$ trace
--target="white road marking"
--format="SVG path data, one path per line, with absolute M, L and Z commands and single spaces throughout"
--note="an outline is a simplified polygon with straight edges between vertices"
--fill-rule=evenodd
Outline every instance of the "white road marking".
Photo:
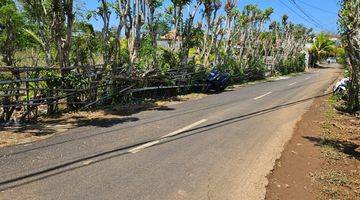
M 152 141 L 139 146 L 129 150 L 128 152 L 131 153 L 136 153 L 144 149 L 152 146 L 160 142 L 160 140 L 155 140 L 157 141 Z
M 276 81 L 279 80 L 285 80 L 291 78 L 290 76 L 282 76 L 278 77 L 272 79 Z
M 194 127 L 198 125 L 207 121 L 207 119 L 203 119 L 199 121 L 189 125 L 185 127 L 170 133 L 161 137 L 161 138 L 165 138 L 173 136 L 185 131 Z
M 290 84 L 287 86 L 291 86 L 296 84 L 298 82 L 295 82 Z
M 144 149 L 155 145 L 159 143 L 165 139 L 165 138 L 173 136 L 179 134 L 196 126 L 207 121 L 207 119 L 203 119 L 199 121 L 189 125 L 185 127 L 170 133 L 161 137 L 157 140 L 148 142 L 144 144 L 138 146 L 127 151 L 130 153 L 136 153 Z
M 310 78 L 310 77 L 306 77 L 305 80 L 311 79 Z
M 256 100 L 264 97 L 272 93 L 273 92 L 269 92 L 265 94 L 254 98 L 254 100 Z
M 83 165 L 88 165 L 92 163 L 94 161 L 90 160 L 86 160 L 88 161 L 85 161 L 84 160 Z

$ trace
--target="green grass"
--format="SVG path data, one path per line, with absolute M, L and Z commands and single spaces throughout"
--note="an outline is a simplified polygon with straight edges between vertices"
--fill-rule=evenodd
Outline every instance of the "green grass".
M 352 182 L 347 178 L 346 174 L 341 171 L 337 170 L 328 170 L 326 171 L 318 172 L 311 174 L 311 178 L 312 177 L 314 181 L 317 181 L 325 183 L 330 185 L 339 186 L 345 186 L 350 184 Z
M 331 161 L 339 160 L 341 157 L 341 153 L 335 149 L 335 148 L 330 145 L 322 145 L 321 152 L 323 155 Z

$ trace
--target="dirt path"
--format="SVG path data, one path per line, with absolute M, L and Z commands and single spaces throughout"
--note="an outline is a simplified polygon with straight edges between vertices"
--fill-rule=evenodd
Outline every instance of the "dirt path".
M 359 147 L 360 137 L 360 121 L 358 117 L 346 115 L 338 112 L 333 108 L 331 98 L 326 97 L 315 100 L 308 112 L 303 117 L 301 121 L 297 124 L 293 137 L 286 146 L 281 158 L 277 162 L 275 168 L 272 173 L 268 176 L 269 182 L 267 189 L 266 200 L 278 200 L 329 199 L 360 199 L 360 151 Z

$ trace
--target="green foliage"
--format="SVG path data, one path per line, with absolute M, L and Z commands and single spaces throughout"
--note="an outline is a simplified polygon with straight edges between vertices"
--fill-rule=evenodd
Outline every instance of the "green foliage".
M 1 74 L 0 72 L 0 80 L 3 81 L 12 80 L 12 75 L 10 73 L 6 73 L 2 72 Z M 10 87 L 12 85 L 10 84 L 0 84 L 0 89 L 6 89 Z M 0 90 L 1 91 L 0 95 L 4 93 L 5 92 Z
M 230 74 L 234 82 L 242 82 L 263 79 L 267 70 L 264 61 L 266 57 L 282 57 L 291 58 L 280 62 L 276 69 L 281 75 L 304 70 L 304 55 L 296 55 L 303 44 L 299 41 L 305 40 L 309 30 L 302 26 L 292 24 L 285 15 L 281 23 L 272 23 L 270 30 L 264 28 L 274 10 L 272 8 L 266 9 L 261 9 L 256 5 L 248 5 L 240 12 L 235 1 L 228 1 L 222 6 L 223 1 L 217 0 L 201 0 L 197 1 L 183 0 L 171 0 L 172 4 L 164 9 L 162 7 L 163 0 L 149 0 L 140 5 L 136 5 L 136 1 L 130 3 L 128 13 L 121 13 L 126 6 L 124 1 L 97 1 L 99 7 L 92 11 L 88 11 L 74 8 L 73 1 L 61 0 L 57 1 L 49 0 L 0 0 L 0 52 L 3 58 L 13 60 L 17 53 L 24 51 L 24 55 L 36 60 L 33 65 L 45 63 L 47 67 L 75 67 L 69 71 L 62 69 L 35 71 L 25 74 L 21 73 L 22 77 L 27 76 L 34 78 L 46 78 L 47 80 L 29 84 L 30 87 L 40 87 L 45 89 L 46 96 L 70 94 L 56 89 L 92 89 L 87 94 L 79 93 L 68 99 L 68 106 L 72 107 L 70 102 L 81 100 L 95 101 L 101 99 L 97 95 L 117 94 L 119 88 L 127 87 L 134 84 L 134 87 L 151 86 L 162 84 L 180 84 L 203 83 L 210 68 L 202 67 L 221 63 L 219 69 Z M 180 44 L 172 49 L 164 49 L 156 45 L 153 36 L 163 36 L 170 31 L 169 39 L 178 38 Z M 85 74 L 81 68 L 105 63 L 103 70 L 94 77 L 84 77 L 84 75 L 98 73 L 88 67 Z M 93 18 L 104 21 L 102 30 L 95 30 L 91 22 Z M 0 74 L 0 80 L 14 79 L 10 72 Z M 113 14 L 117 15 L 116 20 L 120 27 L 110 27 L 108 22 L 114 19 Z M 316 49 L 319 54 L 328 47 L 319 41 Z M 285 45 L 294 46 L 293 51 L 286 55 L 283 49 Z M 177 77 L 184 76 L 176 79 L 168 76 L 170 69 L 175 72 Z M 197 16 L 202 14 L 206 24 L 202 25 Z M 157 77 L 149 79 L 140 79 L 143 75 Z M 195 21 L 189 15 L 194 11 Z M 188 12 L 183 8 L 189 4 Z M 176 32 L 171 31 L 174 27 L 178 28 Z M 152 10 L 155 17 L 151 19 Z M 198 5 L 202 5 L 198 8 L 191 5 Z M 5 87 L 16 87 L 9 84 Z M 136 6 L 143 9 L 136 10 Z M 220 12 L 224 10 L 225 14 Z M 192 75 L 183 75 L 188 73 Z M 136 78 L 135 82 L 132 76 Z
M 171 23 L 172 17 L 171 15 L 166 13 L 161 13 L 163 14 L 159 14 L 156 16 L 154 21 L 155 31 L 159 37 L 160 36 L 165 35 L 167 33 L 171 30 Z M 149 28 L 147 27 L 146 27 L 147 29 Z
M 346 62 L 349 72 L 350 81 L 348 91 L 347 107 L 350 112 L 355 112 L 360 110 L 360 100 L 359 96 L 360 92 L 360 30 L 360 18 L 359 14 L 360 6 L 360 1 L 340 0 L 341 10 L 339 16 L 339 31 L 342 37 L 342 44 L 345 49 L 348 63 Z
M 261 60 L 257 59 L 250 59 L 249 65 L 246 67 L 244 71 L 246 80 L 251 81 L 264 79 L 265 77 L 266 67 L 265 63 Z
M 204 31 L 199 27 L 192 29 L 190 33 L 185 33 L 190 39 L 183 42 L 187 42 L 187 44 L 184 44 L 191 48 L 193 48 L 201 46 L 203 37 L 204 35 Z
M 306 60 L 305 55 L 304 53 L 299 55 L 294 59 L 296 60 L 295 63 L 295 72 L 301 72 L 305 71 Z
M 121 64 L 126 64 L 130 62 L 129 59 L 129 52 L 127 46 L 127 42 L 125 38 L 124 38 L 120 40 L 120 49 L 118 53 L 117 51 L 120 60 L 121 62 Z
M 3 56 L 3 60 L 5 64 L 10 65 L 14 65 L 14 59 L 15 52 L 19 50 L 25 46 L 25 41 L 23 35 L 24 20 L 23 16 L 19 12 L 14 1 L 12 0 L 2 0 L 0 3 L 0 23 L 1 27 L 0 32 L 0 52 Z
M 335 42 L 330 40 L 329 36 L 324 33 L 319 33 L 321 34 L 318 34 L 314 43 L 312 47 L 311 48 L 311 52 L 314 53 L 317 59 L 318 60 L 322 60 L 324 59 L 333 53 L 335 46 Z
M 245 81 L 246 80 L 245 73 L 244 69 L 241 67 L 241 63 L 237 62 L 237 60 L 229 57 L 227 59 L 226 57 L 224 64 L 223 64 L 217 67 L 222 71 L 225 71 L 232 75 L 232 81 L 236 83 L 240 83 Z
M 70 58 L 73 63 L 84 65 L 89 64 L 96 64 L 95 58 L 96 52 L 99 52 L 101 48 L 101 39 L 96 34 L 92 25 L 88 23 L 84 22 L 79 22 L 74 24 L 77 34 L 73 36 L 73 44 L 71 47 L 71 56 Z
M 47 88 L 51 89 L 55 89 L 61 87 L 63 82 L 62 83 L 62 79 L 60 73 L 56 73 L 53 71 L 44 71 L 42 74 L 42 76 L 47 78 L 46 85 Z
M 175 69 L 179 67 L 179 57 L 171 51 L 166 49 L 160 49 L 159 55 L 159 59 L 158 62 L 159 68 L 163 73 L 169 70 L 170 69 Z
M 150 66 L 154 66 L 154 64 L 156 57 L 156 50 L 153 46 L 152 41 L 150 36 L 146 36 L 142 39 L 139 52 L 139 58 L 137 61 L 136 66 L 140 69 L 144 70 L 148 70 Z
M 298 56 L 285 60 L 281 60 L 276 66 L 276 71 L 280 73 L 282 75 L 286 75 L 292 73 L 299 72 L 303 72 L 305 69 L 305 54 L 299 54 Z
M 334 49 L 334 53 L 338 63 L 343 65 L 346 66 L 346 56 L 345 49 L 341 47 L 335 47 Z
M 71 73 L 64 77 L 64 82 L 68 84 L 68 88 L 69 87 L 73 89 L 83 89 L 89 84 L 88 79 L 83 77 L 83 76 L 72 73 Z

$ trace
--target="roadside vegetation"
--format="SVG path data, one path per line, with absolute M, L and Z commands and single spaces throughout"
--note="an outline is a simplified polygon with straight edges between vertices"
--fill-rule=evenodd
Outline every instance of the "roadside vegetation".
M 321 124 L 322 128 L 322 133 L 319 138 L 313 141 L 315 143 L 320 146 L 322 156 L 325 161 L 319 170 L 311 174 L 313 182 L 320 187 L 319 199 L 359 199 L 360 193 L 360 148 L 360 125 L 359 110 L 360 110 L 359 99 L 360 36 L 360 18 L 359 14 L 360 8 L 360 1 L 341 0 L 341 9 L 339 15 L 339 29 L 341 36 L 341 44 L 344 51 L 338 50 L 338 53 L 343 55 L 339 57 L 339 61 L 344 65 L 345 69 L 344 76 L 350 78 L 346 93 L 341 95 L 335 93 L 330 97 L 326 114 L 326 120 Z M 314 49 L 321 58 L 323 50 L 326 50 L 331 45 L 329 40 L 324 36 L 319 37 L 320 42 L 316 42 Z
M 349 76 L 350 80 L 350 84 L 348 86 L 348 93 L 346 97 L 346 110 L 350 112 L 355 113 L 360 110 L 359 98 L 360 88 L 359 84 L 360 84 L 360 46 L 360 17 L 359 13 L 360 9 L 360 1 L 342 0 L 341 3 L 341 10 L 339 16 L 339 30 L 341 34 L 342 40 L 342 44 L 345 50 L 345 61 L 344 63 L 347 69 L 346 76 Z
M 322 123 L 322 132 L 318 138 L 311 141 L 320 146 L 320 149 L 324 162 L 319 170 L 310 174 L 314 183 L 318 186 L 320 190 L 318 198 L 321 199 L 359 199 L 360 193 L 360 148 L 360 118 L 352 115 L 340 112 L 336 109 L 340 105 L 335 96 L 329 99 L 327 109 L 325 114 L 326 118 Z
M 307 112 L 302 120 L 297 125 L 302 129 L 296 129 L 295 134 L 282 154 L 281 162 L 281 166 L 276 166 L 275 170 L 270 177 L 267 198 L 270 199 L 279 199 L 280 195 L 284 199 L 300 199 L 304 196 L 297 196 L 296 192 L 302 193 L 309 198 L 318 199 L 338 199 L 351 200 L 360 199 L 360 135 L 359 90 L 360 44 L 360 1 L 340 0 L 341 9 L 339 15 L 339 29 L 341 40 L 339 44 L 333 42 L 327 34 L 319 34 L 315 40 L 310 51 L 314 59 L 311 65 L 315 67 L 318 62 L 323 62 L 329 57 L 336 57 L 338 63 L 342 64 L 344 68 L 344 73 L 338 78 L 349 77 L 349 83 L 346 84 L 346 91 L 340 94 L 336 93 L 322 99 L 315 100 L 310 111 Z M 292 151 L 301 156 L 296 157 L 292 155 Z M 294 184 L 288 186 L 289 182 Z
M 325 33 L 321 33 L 317 35 L 315 40 L 311 47 L 310 52 L 313 56 L 312 62 L 312 66 L 315 67 L 316 67 L 319 61 L 325 61 L 329 56 L 338 57 L 336 50 L 340 47 L 338 47 L 336 46 L 335 41 L 330 40 L 330 36 Z
M 1 55 L 0 82 L 0 122 L 8 123 L 13 120 L 23 121 L 35 118 L 42 114 L 50 114 L 93 107 L 99 105 L 123 104 L 134 99 L 136 95 L 129 93 L 130 89 L 164 86 L 184 86 L 202 84 L 208 71 L 214 67 L 231 74 L 234 83 L 263 79 L 266 76 L 299 72 L 305 69 L 304 45 L 313 38 L 312 30 L 300 25 L 292 23 L 286 14 L 278 21 L 270 21 L 270 16 L 274 13 L 272 8 L 262 10 L 255 5 L 247 5 L 243 9 L 237 8 L 237 0 L 173 0 L 167 7 L 162 0 L 131 0 L 97 0 L 97 9 L 87 11 L 80 1 L 66 0 L 2 0 L 0 4 L 0 51 Z M 93 18 L 101 22 L 102 27 L 98 30 L 90 23 Z M 116 26 L 111 25 L 114 18 L 118 21 Z

